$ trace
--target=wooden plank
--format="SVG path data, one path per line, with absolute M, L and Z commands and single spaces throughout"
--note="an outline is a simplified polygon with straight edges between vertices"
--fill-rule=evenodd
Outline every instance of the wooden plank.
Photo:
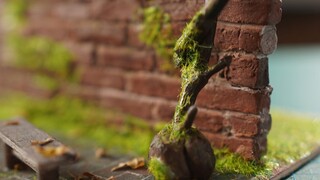
M 307 156 L 299 160 L 294 163 L 287 166 L 283 168 L 282 168 L 277 172 L 269 179 L 273 180 L 279 180 L 289 176 L 290 175 L 297 170 L 310 161 L 315 158 L 320 154 L 320 147 L 318 147 Z
M 26 121 L 22 119 L 15 119 L 15 120 L 4 122 L 0 122 L 0 137 L 3 141 L 3 142 L 9 146 L 13 149 L 12 154 L 13 154 L 30 167 L 38 173 L 39 173 L 39 169 L 43 169 L 44 167 L 47 169 L 53 169 L 57 167 L 61 163 L 72 159 L 72 157 L 70 156 L 45 157 L 35 150 L 31 142 L 34 140 L 39 141 L 43 141 L 48 138 L 52 138 L 54 140 L 49 145 L 53 147 L 63 146 L 63 144 L 54 139 L 44 132 L 36 128 L 32 125 Z

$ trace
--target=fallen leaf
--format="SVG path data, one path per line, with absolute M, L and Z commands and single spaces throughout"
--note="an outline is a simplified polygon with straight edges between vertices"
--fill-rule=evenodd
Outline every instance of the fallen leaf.
M 7 126 L 15 126 L 21 124 L 17 121 L 9 121 L 4 124 Z
M 95 153 L 95 157 L 99 159 L 104 157 L 108 157 L 107 156 L 106 150 L 102 148 L 97 148 L 99 149 L 96 149 Z
M 101 180 L 103 179 L 89 172 L 84 172 L 82 175 L 86 177 L 90 178 L 90 180 Z
M 115 177 L 113 176 L 110 177 L 109 176 L 107 180 L 115 180 Z
M 62 156 L 66 155 L 75 158 L 76 154 L 69 148 L 65 146 L 56 146 L 58 147 L 47 146 L 45 147 L 41 146 L 37 145 L 39 146 L 34 146 L 35 150 L 39 153 L 46 157 L 53 157 Z
M 118 166 L 112 168 L 111 171 L 115 171 L 129 168 L 134 169 L 136 169 L 141 168 L 145 166 L 145 159 L 143 158 L 137 158 L 133 159 L 133 160 L 118 164 Z
M 48 138 L 43 141 L 33 140 L 31 140 L 31 145 L 38 145 L 43 146 L 48 144 L 54 141 L 52 138 Z

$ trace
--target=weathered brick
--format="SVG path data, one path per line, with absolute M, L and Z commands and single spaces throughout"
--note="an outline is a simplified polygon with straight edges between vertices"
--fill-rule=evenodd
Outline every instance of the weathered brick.
M 97 104 L 99 104 L 101 98 L 100 97 L 100 93 L 99 95 L 100 88 L 94 87 L 96 86 L 82 85 L 83 86 L 75 85 L 71 86 L 68 86 L 64 87 L 63 92 L 65 94 L 69 96 L 71 96 L 79 98 L 83 100 Z
M 227 137 L 225 136 L 220 134 L 216 134 L 205 132 L 203 132 L 204 134 L 209 140 L 213 145 L 216 148 L 227 148 L 231 151 L 239 154 L 243 157 L 248 160 L 258 160 L 266 153 L 267 147 L 267 140 L 266 136 L 261 136 L 253 138 L 247 138 Z
M 208 84 L 200 93 L 198 97 L 197 104 L 204 107 L 212 109 L 224 110 L 228 110 L 247 113 L 258 114 L 265 109 L 269 110 L 270 106 L 270 95 L 271 91 L 268 87 L 264 89 L 258 90 L 253 90 L 248 88 L 244 88 L 232 87 L 228 84 L 216 85 L 212 84 Z
M 271 117 L 268 113 L 266 114 L 262 113 L 258 115 L 247 114 L 229 111 L 224 112 L 207 109 L 199 108 L 198 114 L 196 118 L 195 125 L 202 131 L 213 133 L 220 133 L 226 136 L 243 137 L 247 137 L 249 138 L 268 134 L 271 126 Z
M 270 26 L 250 25 L 232 24 L 221 22 L 217 23 L 216 35 L 214 42 L 215 47 L 221 51 L 237 51 L 242 50 L 250 53 L 255 52 L 261 53 L 267 55 L 272 53 L 276 49 L 277 45 L 277 39 L 276 30 L 275 26 Z
M 128 29 L 128 45 L 138 48 L 142 48 L 146 45 L 140 40 L 140 37 L 139 39 L 140 33 L 143 27 L 141 24 L 129 24 Z
M 33 73 L 24 69 L 7 66 L 0 66 L 0 89 L 9 91 L 14 92 L 26 93 L 33 96 L 47 98 L 51 96 L 54 92 L 53 91 L 43 87 L 39 86 L 40 85 L 35 82 L 34 76 L 35 77 Z
M 23 28 L 23 33 L 26 35 L 33 36 L 31 35 L 40 36 L 44 36 L 55 40 L 64 41 L 71 38 L 72 37 L 74 28 L 76 28 L 72 21 L 71 22 L 54 18 L 48 18 L 45 17 L 41 18 L 32 18 L 28 19 L 28 23 L 24 29 Z
M 141 51 L 129 48 L 121 47 L 103 46 L 99 46 L 98 48 L 97 55 L 98 59 L 97 61 L 98 65 L 103 65 L 105 66 L 119 68 L 127 70 L 145 70 L 149 71 L 154 69 L 155 64 L 154 60 L 154 56 L 152 53 L 145 51 Z
M 110 0 L 106 1 L 94 1 L 92 4 L 91 9 L 91 13 L 93 18 L 102 19 L 113 21 L 126 21 L 134 19 L 137 15 L 138 11 L 141 6 L 139 0 Z
M 74 34 L 78 40 L 83 41 L 90 41 L 99 42 L 105 44 L 119 45 L 123 45 L 126 41 L 126 24 L 122 22 L 115 22 L 93 21 L 88 21 L 86 22 L 82 22 L 78 24 L 74 30 Z
M 95 63 L 96 58 L 95 55 L 95 45 L 91 43 L 79 43 L 71 41 L 66 41 L 68 42 L 63 42 L 64 46 L 69 49 L 75 59 L 78 64 L 82 64 L 88 66 L 89 66 Z
M 165 12 L 169 13 L 172 21 L 181 21 L 190 20 L 194 15 L 194 14 L 202 8 L 202 6 L 198 4 L 195 0 L 186 0 L 182 2 L 178 2 L 166 3 L 160 6 L 164 9 Z
M 121 91 L 114 90 L 108 89 L 103 89 L 101 92 L 101 105 L 104 107 L 117 110 L 128 113 L 132 115 L 140 117 L 145 119 L 150 120 L 154 117 L 152 113 L 156 103 L 153 99 L 142 96 L 132 94 Z
M 223 126 L 223 121 L 224 117 L 222 112 L 218 111 L 215 111 L 204 109 L 199 108 L 198 113 L 194 122 L 196 126 L 199 130 L 213 133 L 222 131 Z
M 160 74 L 156 74 L 140 72 L 141 73 L 133 73 L 128 76 L 128 81 L 127 90 L 136 93 L 165 98 L 171 100 L 177 100 L 180 90 L 180 81 L 179 79 Z
M 176 104 L 175 102 L 165 101 L 167 100 L 162 100 L 157 102 L 154 113 L 154 119 L 158 121 L 171 121 L 174 115 Z
M 178 39 L 181 35 L 183 31 L 183 30 L 186 26 L 188 22 L 189 21 L 173 21 L 175 22 L 171 22 L 172 30 L 172 32 L 173 36 L 177 38 Z
M 281 19 L 281 0 L 258 0 L 260 1 L 252 0 L 229 0 L 227 4 L 220 14 L 220 15 L 217 20 L 235 23 L 254 24 L 266 25 L 270 24 L 273 25 L 279 23 Z
M 223 73 L 223 77 L 224 77 L 234 86 L 241 86 L 253 88 L 253 89 L 262 88 L 266 87 L 269 83 L 268 60 L 269 59 L 265 57 L 261 58 L 251 54 L 241 54 L 235 53 L 232 61 L 229 67 L 224 69 L 222 73 Z
M 60 2 L 54 3 L 54 6 L 50 5 L 51 9 L 50 15 L 61 19 L 66 19 L 78 21 L 80 20 L 89 19 L 91 15 L 90 9 L 88 4 L 81 3 L 73 1 L 65 2 L 67 1 L 64 1 Z
M 239 137 L 253 137 L 259 134 L 260 132 L 260 116 L 256 115 L 249 115 L 247 114 L 235 113 L 230 112 L 226 114 L 226 119 L 224 119 L 223 123 L 224 127 L 230 127 L 231 131 L 230 133 L 234 136 Z
M 108 87 L 118 89 L 124 89 L 125 83 L 125 72 L 119 70 L 113 69 L 94 67 L 90 67 L 92 68 L 86 68 L 82 74 L 81 83 L 81 84 L 94 86 L 103 87 Z

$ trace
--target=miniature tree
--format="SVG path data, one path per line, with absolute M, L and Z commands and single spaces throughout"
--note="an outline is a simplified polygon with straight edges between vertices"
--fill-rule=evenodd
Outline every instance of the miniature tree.
M 207 84 L 210 77 L 228 65 L 230 61 L 230 57 L 224 57 L 214 67 L 209 67 L 208 64 L 211 54 L 215 33 L 217 16 L 226 4 L 227 0 L 212 0 L 201 10 L 197 13 L 183 31 L 182 35 L 178 40 L 174 48 L 174 62 L 177 67 L 181 69 L 182 89 L 172 123 L 168 125 L 155 136 L 150 146 L 149 155 L 150 160 L 149 165 L 149 169 L 156 179 L 208 179 L 212 173 L 215 165 L 215 157 L 211 146 L 208 140 L 196 128 L 192 127 L 193 122 L 197 113 L 197 109 L 194 105 L 198 94 L 203 87 Z

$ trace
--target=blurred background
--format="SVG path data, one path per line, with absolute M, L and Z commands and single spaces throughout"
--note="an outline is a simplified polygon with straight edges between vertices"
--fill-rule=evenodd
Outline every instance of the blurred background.
M 317 118 L 320 116 L 320 79 L 319 81 L 320 73 L 319 69 L 320 65 L 320 1 L 316 0 L 307 0 L 303 1 L 297 0 L 283 0 L 283 14 L 281 23 L 277 25 L 278 31 L 278 39 L 279 41 L 278 48 L 273 54 L 269 56 L 270 83 L 274 89 L 272 96 L 272 108 L 280 108 L 295 112 L 305 113 L 313 116 Z

